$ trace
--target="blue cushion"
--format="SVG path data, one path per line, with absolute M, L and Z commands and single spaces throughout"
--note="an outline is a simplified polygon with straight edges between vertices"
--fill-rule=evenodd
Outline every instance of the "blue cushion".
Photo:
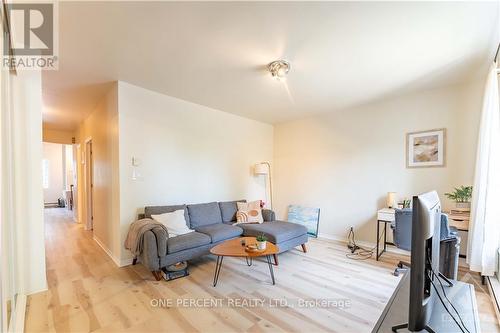
M 221 223 L 213 224 L 214 225 L 203 226 L 196 228 L 196 231 L 207 235 L 211 237 L 212 244 L 224 240 L 234 238 L 239 236 L 243 233 L 242 229 L 236 226 L 229 225 Z
M 190 229 L 196 229 L 197 227 L 219 223 L 222 223 L 222 219 L 221 212 L 219 206 L 217 202 L 211 202 L 213 203 L 193 204 L 187 206 L 189 215 L 190 225 Z
M 411 250 L 411 244 L 412 222 L 412 208 L 406 208 L 402 209 L 395 209 L 395 218 L 393 232 L 393 239 L 396 246 L 401 249 L 409 251 Z
M 236 214 L 238 209 L 237 206 L 237 202 L 246 202 L 246 200 L 239 200 L 237 201 L 219 202 L 219 207 L 221 212 L 222 220 L 224 223 L 231 222 L 235 222 L 236 220 Z
M 169 254 L 205 245 L 210 244 L 211 240 L 210 237 L 202 233 L 194 232 L 189 233 L 169 238 L 167 242 L 167 250 Z

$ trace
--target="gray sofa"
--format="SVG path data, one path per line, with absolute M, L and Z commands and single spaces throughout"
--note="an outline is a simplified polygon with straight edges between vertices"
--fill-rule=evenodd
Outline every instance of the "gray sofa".
M 265 235 L 269 241 L 277 245 L 281 253 L 299 245 L 303 246 L 302 250 L 306 252 L 305 244 L 308 240 L 307 230 L 304 226 L 289 222 L 276 221 L 274 211 L 264 209 L 262 213 L 265 222 L 261 224 L 240 224 L 236 226 L 231 224 L 236 223 L 237 201 L 215 202 L 199 204 L 166 206 L 153 206 L 145 207 L 144 215 L 138 217 L 151 218 L 151 215 L 166 213 L 184 209 L 187 226 L 191 229 L 196 231 L 187 234 L 171 237 L 167 233 L 163 228 L 155 228 L 145 233 L 144 238 L 143 250 L 138 260 L 151 271 L 157 280 L 161 278 L 160 270 L 165 267 L 178 262 L 193 259 L 208 253 L 212 247 L 226 240 L 244 236 L 250 236 Z M 274 264 L 278 264 L 276 255 Z

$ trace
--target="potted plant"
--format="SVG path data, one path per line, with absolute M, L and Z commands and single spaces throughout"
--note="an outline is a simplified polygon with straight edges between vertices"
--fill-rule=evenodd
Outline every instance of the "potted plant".
M 406 198 L 402 201 L 398 202 L 398 205 L 397 205 L 399 209 L 411 208 L 411 200 Z
M 455 188 L 453 192 L 449 193 L 445 193 L 445 196 L 449 199 L 455 201 L 457 210 L 458 209 L 470 209 L 470 200 L 472 196 L 472 192 L 473 188 L 472 186 L 465 186 L 461 185 L 463 186 L 457 187 Z
M 257 249 L 260 250 L 264 250 L 266 249 L 267 237 L 262 234 L 256 237 L 256 241 Z

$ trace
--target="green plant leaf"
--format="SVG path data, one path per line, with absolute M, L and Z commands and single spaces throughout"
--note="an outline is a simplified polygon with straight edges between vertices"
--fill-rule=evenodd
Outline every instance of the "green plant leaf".
M 447 198 L 456 202 L 464 203 L 465 202 L 469 202 L 472 196 L 473 186 L 468 186 L 462 185 L 458 187 L 455 187 L 453 192 L 449 193 L 444 193 Z

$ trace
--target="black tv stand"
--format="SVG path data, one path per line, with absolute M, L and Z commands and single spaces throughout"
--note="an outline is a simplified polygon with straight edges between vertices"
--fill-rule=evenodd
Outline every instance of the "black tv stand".
M 395 333 L 400 329 L 408 328 L 408 324 L 400 324 L 402 325 L 397 325 L 392 327 L 392 332 L 396 332 Z M 425 326 L 423 330 L 424 330 L 430 333 L 434 333 L 436 332 L 429 327 L 430 326 Z

